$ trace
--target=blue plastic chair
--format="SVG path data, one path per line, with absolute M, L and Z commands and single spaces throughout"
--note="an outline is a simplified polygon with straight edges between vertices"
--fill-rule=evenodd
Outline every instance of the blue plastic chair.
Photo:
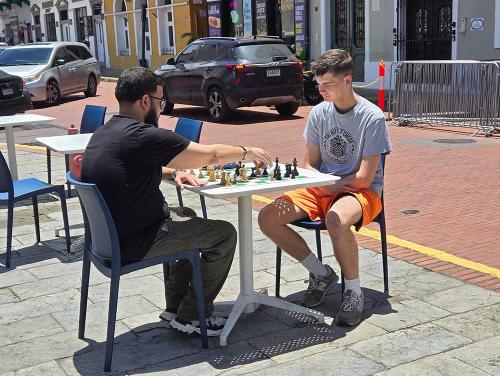
M 384 196 L 382 191 L 381 199 L 382 203 L 382 209 L 381 211 L 374 220 L 374 222 L 378 223 L 380 228 L 383 266 L 384 282 L 384 293 L 389 295 L 388 276 L 387 249 L 386 227 L 384 205 Z M 322 261 L 321 239 L 321 230 L 327 230 L 324 220 L 316 220 L 314 221 L 307 218 L 290 223 L 293 225 L 301 228 L 314 230 L 316 235 L 316 240 L 317 256 L 320 261 Z M 281 262 L 281 258 L 282 250 L 277 246 L 276 261 L 276 274 L 275 293 L 276 297 L 280 297 L 280 284 Z M 381 157 L 383 174 L 385 170 L 385 153 Z M 342 281 L 342 294 L 343 294 L 345 287 L 343 274 L 341 277 Z
M 172 253 L 128 264 L 122 266 L 119 240 L 114 222 L 107 205 L 95 184 L 85 183 L 76 180 L 71 172 L 67 172 L 67 179 L 76 189 L 79 196 L 85 223 L 85 237 L 82 276 L 80 310 L 78 338 L 83 340 L 85 333 L 85 326 L 91 261 L 102 274 L 111 279 L 107 330 L 106 349 L 104 367 L 105 372 L 110 371 L 111 367 L 116 317 L 120 277 L 131 272 L 162 263 L 165 271 L 168 262 L 183 259 L 189 260 L 193 265 L 194 286 L 196 294 L 198 312 L 200 323 L 201 338 L 202 348 L 208 348 L 208 341 L 205 320 L 204 296 L 201 276 L 200 259 L 200 249 L 195 249 Z M 165 274 L 164 282 L 166 285 L 167 279 Z
M 103 106 L 90 105 L 86 105 L 84 112 L 82 116 L 80 127 L 80 133 L 94 133 L 99 127 L 103 125 L 106 113 L 107 107 Z M 47 182 L 51 185 L 51 150 L 48 148 L 46 148 L 47 166 Z M 66 172 L 69 171 L 69 155 L 65 154 L 65 160 Z M 71 197 L 71 188 L 69 183 L 67 183 L 68 197 Z
M 11 251 L 12 241 L 14 205 L 17 202 L 28 198 L 32 198 L 37 243 L 41 243 L 38 209 L 38 201 L 37 196 L 48 193 L 55 192 L 60 196 L 66 239 L 67 250 L 70 251 L 70 237 L 66 203 L 63 185 L 51 185 L 34 178 L 24 179 L 13 181 L 7 164 L 2 153 L 0 151 L 0 205 L 7 204 L 8 209 L 7 218 L 7 237 L 6 260 L 6 267 L 10 268 Z
M 203 124 L 203 121 L 185 118 L 179 118 L 175 127 L 174 132 L 179 134 L 185 138 L 189 140 L 194 142 L 199 143 L 199 141 Z M 203 216 L 206 220 L 207 214 L 205 200 L 204 196 L 200 195 L 200 200 Z M 183 209 L 183 203 L 182 194 L 181 190 L 177 186 L 177 194 L 179 205 Z

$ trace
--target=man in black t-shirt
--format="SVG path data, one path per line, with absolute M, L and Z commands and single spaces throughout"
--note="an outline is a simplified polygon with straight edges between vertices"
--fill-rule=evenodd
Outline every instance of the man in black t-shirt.
M 204 145 L 189 141 L 169 130 L 158 128 L 158 118 L 167 101 L 163 97 L 162 83 L 157 75 L 145 68 L 136 67 L 124 70 L 117 83 L 115 95 L 119 103 L 119 114 L 114 116 L 94 133 L 86 149 L 81 173 L 82 181 L 96 184 L 108 205 L 116 226 L 121 248 L 121 262 L 125 264 L 169 253 L 198 248 L 202 250 L 201 265 L 206 307 L 208 335 L 216 336 L 222 331 L 226 319 L 213 315 L 213 302 L 220 291 L 227 276 L 233 259 L 237 236 L 234 227 L 226 221 L 183 217 L 175 209 L 170 210 L 159 188 L 162 178 L 174 179 L 180 187 L 184 184 L 201 185 L 201 181 L 180 169 L 225 163 L 237 160 L 251 159 L 260 164 L 270 165 L 271 158 L 264 150 L 252 147 L 236 147 L 225 145 Z M 194 290 L 192 286 L 192 270 L 189 261 L 171 263 L 169 279 L 166 288 L 167 308 L 160 317 L 171 322 L 171 326 L 184 332 L 200 332 Z

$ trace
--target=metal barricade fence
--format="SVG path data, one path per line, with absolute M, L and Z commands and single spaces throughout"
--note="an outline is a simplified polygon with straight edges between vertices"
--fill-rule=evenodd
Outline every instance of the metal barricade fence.
M 482 131 L 487 135 L 500 131 L 500 62 L 496 61 L 489 62 L 471 61 L 400 61 L 391 64 L 390 73 L 390 87 L 389 110 L 393 115 L 393 119 L 401 125 L 420 123 L 432 125 L 453 126 L 473 128 L 477 129 L 476 133 Z

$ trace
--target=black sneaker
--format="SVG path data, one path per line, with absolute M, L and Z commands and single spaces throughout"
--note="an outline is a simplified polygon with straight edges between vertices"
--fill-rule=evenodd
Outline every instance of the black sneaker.
M 339 278 L 333 270 L 329 265 L 325 265 L 329 272 L 328 276 L 321 277 L 317 277 L 310 273 L 309 280 L 304 281 L 309 283 L 308 287 L 305 293 L 304 300 L 302 304 L 304 306 L 310 308 L 317 306 L 322 303 L 327 292 L 338 282 Z
M 357 294 L 350 290 L 345 291 L 343 301 L 339 312 L 335 318 L 335 322 L 340 326 L 352 326 L 357 324 L 360 322 L 364 308 L 364 295 L 362 291 L 360 295 Z
M 194 332 L 200 334 L 201 334 L 200 327 L 200 323 L 198 320 L 192 321 L 186 321 L 178 317 L 171 321 L 171 327 L 176 329 L 182 332 L 190 334 Z M 206 319 L 207 335 L 210 337 L 219 336 L 223 329 L 226 321 L 226 319 L 219 316 L 213 315 Z
M 170 322 L 176 318 L 177 316 L 177 309 L 173 308 L 167 308 L 165 311 L 160 314 L 159 318 L 164 321 Z

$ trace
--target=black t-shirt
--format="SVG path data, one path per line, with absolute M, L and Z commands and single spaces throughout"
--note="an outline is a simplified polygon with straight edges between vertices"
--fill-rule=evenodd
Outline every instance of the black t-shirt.
M 115 115 L 93 134 L 86 149 L 81 173 L 82 181 L 96 184 L 108 205 L 117 229 L 121 248 L 122 264 L 141 260 L 148 251 L 161 224 L 169 214 L 163 207 L 165 199 L 159 188 L 161 180 L 161 167 L 166 165 L 189 145 L 190 141 L 171 131 L 146 124 L 124 115 Z

